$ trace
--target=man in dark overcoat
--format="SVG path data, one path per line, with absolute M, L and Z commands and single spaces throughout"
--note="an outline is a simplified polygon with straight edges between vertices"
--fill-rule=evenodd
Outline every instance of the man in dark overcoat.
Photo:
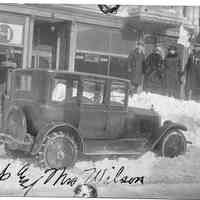
M 162 49 L 158 46 L 157 46 L 153 49 L 152 53 L 149 54 L 146 59 L 145 68 L 144 73 L 145 71 L 145 78 L 144 76 L 145 82 L 145 89 L 148 91 L 159 93 L 162 93 L 163 83 L 163 60 Z
M 131 50 L 128 57 L 128 68 L 129 78 L 131 81 L 132 85 L 136 88 L 137 92 L 140 92 L 143 88 L 144 71 L 145 63 L 144 46 L 145 45 L 141 42 L 138 42 L 138 43 L 135 49 Z
M 187 63 L 185 67 L 186 81 L 186 85 L 185 87 L 186 91 L 186 95 L 189 99 L 191 98 L 195 100 L 200 100 L 200 52 L 197 48 L 194 48 L 189 57 Z

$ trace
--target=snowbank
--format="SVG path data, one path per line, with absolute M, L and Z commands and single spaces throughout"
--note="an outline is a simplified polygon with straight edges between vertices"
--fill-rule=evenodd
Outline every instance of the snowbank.
M 168 97 L 156 94 L 148 93 L 142 93 L 138 95 L 135 95 L 129 99 L 129 104 L 130 106 L 146 108 L 150 108 L 153 106 L 156 111 L 161 115 L 163 121 L 166 120 L 170 120 L 184 124 L 188 129 L 188 130 L 185 134 L 186 138 L 190 141 L 195 145 L 200 146 L 200 103 L 198 103 L 194 101 L 188 101 L 180 100 L 170 97 Z

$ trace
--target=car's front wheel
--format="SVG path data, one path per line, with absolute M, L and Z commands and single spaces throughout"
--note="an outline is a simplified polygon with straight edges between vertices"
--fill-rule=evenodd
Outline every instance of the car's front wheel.
M 78 147 L 76 143 L 72 137 L 68 134 L 67 134 L 62 131 L 57 131 L 53 132 L 49 135 L 47 137 L 43 143 L 39 153 L 38 155 L 38 159 L 40 167 L 45 168 L 57 168 L 57 169 L 65 167 L 67 168 L 72 167 L 75 163 L 77 159 L 78 153 Z
M 167 157 L 171 157 L 172 158 L 180 155 L 185 154 L 187 145 L 185 137 L 183 134 L 180 130 L 172 130 L 167 134 L 166 134 L 162 141 L 161 145 L 161 149 L 160 150 L 161 156 Z

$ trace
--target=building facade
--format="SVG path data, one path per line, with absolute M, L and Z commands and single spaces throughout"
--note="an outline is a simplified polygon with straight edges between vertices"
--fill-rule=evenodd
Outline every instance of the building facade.
M 130 50 L 134 48 L 138 40 L 143 40 L 145 44 L 145 52 L 146 56 L 151 52 L 155 45 L 159 44 L 165 51 L 170 44 L 177 44 L 180 25 L 183 24 L 190 34 L 196 36 L 199 30 L 199 7 L 171 6 L 121 6 L 118 13 L 113 15 L 106 15 L 101 12 L 96 5 L 87 5 L 81 6 L 75 5 L 21 4 L 0 4 L 0 54 L 3 55 L 12 52 L 14 61 L 18 67 L 27 68 L 44 68 L 62 70 L 89 72 L 117 76 L 127 78 L 127 58 Z M 184 51 L 178 46 L 179 52 L 182 57 L 183 64 L 186 56 Z M 8 56 L 4 56 L 8 60 Z

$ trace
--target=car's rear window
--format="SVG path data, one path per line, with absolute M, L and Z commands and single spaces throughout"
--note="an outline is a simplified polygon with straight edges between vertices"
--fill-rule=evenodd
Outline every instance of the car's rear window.
M 30 92 L 32 87 L 32 76 L 28 74 L 18 74 L 16 77 L 16 90 L 21 91 L 26 91 Z
M 78 86 L 78 81 L 74 80 L 72 81 L 68 81 L 64 79 L 54 79 L 52 92 L 51 96 L 51 100 L 55 102 L 61 102 L 65 101 L 70 102 L 74 100 L 77 96 Z

